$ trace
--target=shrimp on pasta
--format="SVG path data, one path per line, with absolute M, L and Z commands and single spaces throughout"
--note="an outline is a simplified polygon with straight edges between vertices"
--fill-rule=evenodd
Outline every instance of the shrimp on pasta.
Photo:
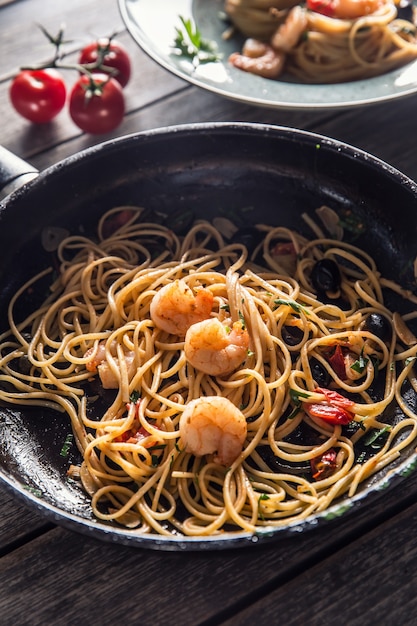
M 254 15 L 252 26 L 245 22 L 243 32 L 250 42 L 250 47 L 245 41 L 242 51 L 232 53 L 229 58 L 230 64 L 239 69 L 273 79 L 286 76 L 308 83 L 337 83 L 373 77 L 383 74 L 417 59 L 417 21 L 416 10 L 411 6 L 404 17 L 396 0 L 307 0 L 306 4 L 295 4 L 291 7 L 285 6 L 278 0 L 274 4 L 257 7 L 258 22 L 268 22 L 269 28 L 260 29 Z M 247 10 L 246 2 L 236 0 L 232 4 L 226 1 L 225 10 L 238 29 Z M 261 54 L 257 65 L 251 51 L 263 48 L 271 68 L 273 58 L 275 71 L 260 73 L 259 64 L 263 58 Z
M 362 485 L 417 446 L 417 413 L 409 398 L 417 389 L 414 365 L 417 358 L 417 294 L 381 274 L 373 257 L 342 237 L 335 238 L 309 214 L 303 214 L 304 232 L 256 222 L 257 244 L 253 251 L 234 239 L 240 229 L 232 228 L 224 236 L 207 220 L 198 220 L 185 235 L 143 222 L 142 209 L 130 206 L 128 222 L 121 206 L 103 215 L 93 236 L 76 245 L 69 235 L 51 255 L 51 267 L 60 269 L 51 281 L 49 295 L 38 309 L 29 295 L 37 281 L 45 280 L 46 270 L 31 279 L 12 297 L 8 310 L 9 329 L 0 334 L 0 401 L 8 406 L 41 406 L 46 429 L 51 411 L 65 411 L 77 446 L 67 472 L 91 498 L 91 510 L 96 519 L 147 535 L 215 536 L 219 533 L 257 533 L 296 523 L 326 511 L 358 493 Z M 392 294 L 399 298 L 399 310 L 389 310 Z M 108 227 L 116 220 L 118 231 Z
M 233 323 L 229 320 L 222 322 L 217 318 L 213 318 L 191 325 L 185 337 L 184 351 L 187 359 L 195 368 L 213 376 L 222 376 L 230 373 L 240 366 L 247 356 L 250 341 L 249 334 L 242 321 L 237 321 Z
M 173 282 L 165 285 L 156 293 L 152 300 L 150 307 L 150 312 L 151 318 L 157 327 L 171 334 L 184 336 L 187 330 L 191 325 L 208 318 L 211 312 L 213 301 L 213 294 L 208 290 L 203 288 L 199 289 L 194 293 L 183 279 L 178 279 Z
M 187 451 L 198 456 L 213 455 L 213 461 L 221 465 L 228 466 L 234 462 L 242 451 L 243 446 L 247 433 L 247 425 L 245 417 L 239 409 L 228 399 L 216 396 L 195 399 L 189 403 L 181 416 L 179 428 L 181 439 Z

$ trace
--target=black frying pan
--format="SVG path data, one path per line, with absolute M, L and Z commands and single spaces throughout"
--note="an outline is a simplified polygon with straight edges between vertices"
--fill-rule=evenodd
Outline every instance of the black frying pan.
M 59 226 L 74 232 L 93 232 L 98 217 L 109 208 L 123 204 L 137 204 L 166 215 L 192 208 L 197 217 L 212 218 L 229 210 L 237 220 L 243 208 L 254 207 L 254 221 L 284 225 L 304 231 L 301 212 L 311 213 L 325 202 L 345 218 L 349 216 L 364 225 L 363 234 L 354 242 L 371 253 L 384 274 L 409 286 L 415 284 L 411 266 L 417 252 L 417 187 L 415 183 L 387 164 L 345 144 L 314 134 L 286 128 L 253 124 L 210 123 L 166 128 L 124 137 L 90 148 L 49 168 L 6 197 L 0 205 L 0 330 L 7 326 L 6 307 L 11 295 L 29 276 L 50 263 L 49 253 L 42 248 L 41 237 L 44 228 Z M 254 544 L 253 538 L 246 533 L 228 534 L 209 539 L 143 536 L 92 519 L 88 497 L 65 477 L 68 464 L 77 459 L 75 450 L 66 459 L 59 454 L 69 428 L 67 417 L 44 410 L 0 407 L 0 478 L 26 503 L 37 508 L 51 520 L 69 528 L 109 540 L 136 546 L 170 550 L 226 548 Z M 416 454 L 411 450 L 405 452 L 387 478 L 385 471 L 363 485 L 353 500 L 342 502 L 343 510 L 353 511 L 376 496 L 380 488 L 396 484 L 407 469 L 416 463 Z M 257 542 L 275 539 L 295 530 L 306 529 L 328 519 L 328 512 L 304 522 L 257 536 Z M 33 175 L 33 169 L 24 164 L 18 171 L 2 162 L 0 176 L 19 185 L 19 173 Z M 392 308 L 400 307 L 401 303 L 392 302 Z

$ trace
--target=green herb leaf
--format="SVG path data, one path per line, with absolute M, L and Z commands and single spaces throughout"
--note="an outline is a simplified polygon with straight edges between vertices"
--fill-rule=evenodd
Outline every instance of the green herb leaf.
M 365 232 L 366 228 L 365 225 L 357 215 L 354 215 L 350 210 L 345 212 L 345 213 L 340 219 L 340 224 L 344 229 L 349 231 L 355 235 L 359 235 Z
M 296 406 L 300 406 L 302 401 L 301 398 L 309 398 L 311 394 L 307 392 L 300 392 L 293 389 L 289 390 L 290 397 L 292 401 Z
M 129 398 L 130 402 L 136 404 L 141 397 L 141 396 L 140 392 L 135 390 L 135 391 L 132 392 Z
M 291 420 L 295 418 L 298 413 L 300 412 L 301 408 L 301 402 L 300 404 L 296 406 L 292 412 L 288 415 L 287 419 Z
M 368 435 L 364 440 L 364 446 L 370 446 L 375 449 L 379 449 L 382 448 L 391 429 L 390 425 L 378 430 L 373 428 Z
M 28 485 L 24 485 L 24 489 L 28 491 L 38 497 L 42 497 L 42 495 L 43 495 L 41 490 Z
M 66 437 L 63 445 L 60 452 L 60 456 L 64 457 L 68 457 L 69 451 L 73 443 L 73 434 L 68 434 Z
M 258 501 L 258 514 L 261 520 L 264 520 L 264 517 L 261 510 L 261 501 L 269 500 L 271 498 L 265 493 L 263 493 L 259 496 Z
M 362 374 L 364 371 L 369 361 L 369 360 L 366 356 L 365 358 L 362 351 L 361 353 L 357 360 L 351 365 L 351 369 L 360 374 Z
M 290 388 L 289 392 L 291 400 L 295 406 L 294 410 L 288 415 L 287 419 L 293 419 L 300 411 L 301 406 L 302 402 L 301 398 L 309 398 L 310 394 L 307 392 L 300 392 Z
M 157 455 L 151 455 L 152 463 L 152 467 L 157 467 L 159 465 L 160 461 L 160 457 Z
M 269 500 L 270 498 L 270 496 L 264 493 L 262 494 L 261 494 L 259 498 L 259 502 L 265 500 Z
M 186 19 L 182 16 L 178 16 L 184 28 L 176 27 L 175 29 L 177 33 L 174 42 L 174 49 L 182 55 L 191 60 L 195 68 L 200 64 L 219 61 L 222 57 L 218 52 L 216 42 L 203 38 L 200 31 L 191 19 Z
M 285 300 L 287 299 L 275 299 L 273 304 L 282 305 L 287 305 L 291 307 L 295 312 L 299 312 L 303 311 L 306 315 L 309 315 L 309 311 L 302 305 L 291 299 Z
M 151 453 L 152 452 L 156 450 L 166 449 L 166 444 L 156 444 L 154 445 L 149 447 L 148 449 Z
M 379 365 L 380 361 L 377 356 L 371 355 L 370 358 L 372 364 L 374 369 L 374 380 L 375 382 L 378 378 L 379 372 Z

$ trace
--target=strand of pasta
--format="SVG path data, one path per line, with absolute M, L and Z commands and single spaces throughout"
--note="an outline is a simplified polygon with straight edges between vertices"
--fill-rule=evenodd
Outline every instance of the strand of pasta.
M 13 320 L 17 301 L 44 273 L 30 281 L 15 294 L 9 306 L 10 332 L 0 335 L 0 398 L 10 404 L 29 404 L 63 410 L 69 415 L 84 460 L 78 474 L 92 498 L 92 508 L 98 519 L 137 528 L 141 532 L 171 533 L 169 525 L 190 536 L 214 535 L 231 526 L 253 533 L 259 527 L 285 525 L 327 508 L 342 494 L 353 495 L 364 480 L 397 459 L 403 449 L 417 440 L 417 417 L 400 390 L 412 377 L 412 360 L 416 358 L 416 345 L 401 350 L 395 337 L 388 344 L 360 326 L 368 313 L 376 311 L 388 317 L 390 312 L 383 303 L 382 285 L 408 298 L 408 292 L 381 278 L 372 258 L 351 245 L 321 237 L 310 242 L 289 230 L 259 227 L 267 235 L 260 249 L 270 269 L 258 272 L 242 245 L 226 245 L 214 227 L 204 222 L 193 227 L 182 242 L 162 227 L 144 226 L 143 230 L 131 217 L 115 234 L 104 238 L 105 220 L 100 223 L 101 243 L 97 245 L 84 238 L 69 238 L 60 243 L 61 279 L 54 282 L 48 304 L 29 314 L 21 324 Z M 184 340 L 156 331 L 149 315 L 150 301 L 162 286 L 181 277 L 194 289 L 204 287 L 212 291 L 215 302 L 212 315 L 244 322 L 251 335 L 250 352 L 239 370 L 226 377 L 211 377 L 192 367 L 184 356 Z M 223 396 L 239 406 L 247 422 L 247 437 L 243 450 L 229 468 L 221 468 L 210 460 L 189 454 L 179 432 L 180 417 L 190 400 L 209 395 Z M 313 357 L 321 363 L 339 389 L 360 398 L 352 407 L 358 429 L 348 438 L 340 428 L 302 413 L 288 417 L 293 392 L 313 403 L 322 401 L 309 364 Z M 349 345 L 353 355 L 378 355 L 378 370 L 385 378 L 383 399 L 373 399 L 368 392 L 376 374 L 370 359 L 360 380 L 341 380 L 320 351 L 338 344 Z M 343 276 L 340 292 L 347 301 L 346 309 L 318 300 L 309 277 L 314 262 L 325 257 L 340 260 Z M 278 463 L 308 464 L 332 449 L 337 450 L 334 471 L 316 480 L 277 469 L 273 471 L 260 453 L 266 446 Z M 92 398 L 87 405 L 84 386 L 96 372 L 85 368 L 87 364 L 104 362 L 116 384 L 114 397 L 101 415 Z M 387 429 L 387 439 L 380 451 L 360 465 L 356 458 L 356 446 L 371 429 Z M 294 279 L 273 255 L 274 245 L 282 240 L 291 242 L 298 257 Z M 394 398 L 406 417 L 393 426 L 383 423 L 383 413 Z M 304 424 L 317 434 L 310 444 L 293 443 L 291 437 Z M 287 326 L 299 328 L 300 336 L 292 346 L 282 336 Z M 147 246 L 153 239 L 167 246 L 167 251 L 157 250 L 155 265 Z M 20 371 L 18 363 L 27 357 L 31 371 Z M 137 267 L 133 264 L 140 254 L 146 260 Z M 139 389 L 140 399 L 131 399 Z

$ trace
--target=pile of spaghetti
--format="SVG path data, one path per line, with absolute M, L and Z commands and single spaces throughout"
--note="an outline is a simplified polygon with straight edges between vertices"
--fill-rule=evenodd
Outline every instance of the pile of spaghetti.
M 406 13 L 395 0 L 309 0 L 302 4 L 288 0 L 225 0 L 225 10 L 235 27 L 248 38 L 241 53 L 232 54 L 229 61 L 237 68 L 269 78 L 276 78 L 284 72 L 306 83 L 339 83 L 377 76 L 403 66 L 417 58 L 417 40 L 416 15 L 412 3 L 407 3 Z
M 222 236 L 210 222 L 197 222 L 181 238 L 162 225 L 143 221 L 145 213 L 139 207 L 114 208 L 101 219 L 95 239 L 67 235 L 56 250 L 60 271 L 44 304 L 21 320 L 15 319 L 18 302 L 48 274 L 37 275 L 17 292 L 9 305 L 9 331 L 0 336 L 0 399 L 7 404 L 46 406 L 68 413 L 83 463 L 69 466 L 69 477 L 81 481 L 90 496 L 95 516 L 147 534 L 205 536 L 230 530 L 254 533 L 261 528 L 280 527 L 326 510 L 342 496 L 354 496 L 362 482 L 400 457 L 402 451 L 417 441 L 417 417 L 403 396 L 404 383 L 417 387 L 413 371 L 417 345 L 408 346 L 406 336 L 414 315 L 393 314 L 384 304 L 383 287 L 415 302 L 417 298 L 381 276 L 372 258 L 350 244 L 328 238 L 312 220 L 313 240 L 285 228 L 260 225 L 254 229 L 260 241 L 251 252 L 239 240 L 239 231 Z M 97 387 L 109 401 L 101 411 Z

